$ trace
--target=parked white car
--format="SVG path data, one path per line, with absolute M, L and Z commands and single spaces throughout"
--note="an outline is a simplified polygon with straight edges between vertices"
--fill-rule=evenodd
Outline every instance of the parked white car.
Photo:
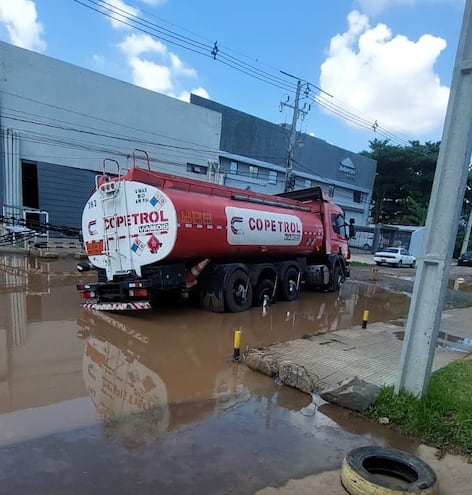
M 398 267 L 405 266 L 415 267 L 416 263 L 416 258 L 408 252 L 407 248 L 401 247 L 386 247 L 379 251 L 374 254 L 374 260 L 377 265 L 386 264 Z

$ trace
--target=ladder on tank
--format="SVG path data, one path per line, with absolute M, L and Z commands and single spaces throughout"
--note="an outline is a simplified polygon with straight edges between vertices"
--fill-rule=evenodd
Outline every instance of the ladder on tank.
M 124 273 L 134 269 L 134 265 L 133 260 L 131 255 L 122 253 L 119 246 L 120 240 L 118 230 L 118 222 L 114 221 L 114 227 L 110 232 L 107 228 L 107 224 L 106 219 L 112 217 L 117 218 L 116 203 L 116 199 L 121 189 L 124 191 L 125 215 L 128 216 L 128 204 L 126 194 L 126 189 L 121 178 L 121 170 L 118 161 L 113 159 L 103 159 L 103 174 L 96 176 L 96 190 L 100 191 L 100 196 L 102 216 L 103 240 L 103 247 L 102 254 L 107 257 L 107 277 L 110 281 L 113 277 L 112 268 L 112 260 L 116 258 L 119 263 L 120 271 Z M 118 180 L 112 180 L 110 175 L 106 174 L 106 162 L 108 161 L 115 163 L 117 167 L 118 172 L 117 176 Z M 123 259 L 129 260 L 129 267 L 123 267 Z M 127 239 L 130 240 L 130 232 L 129 225 L 127 225 Z M 114 252 L 110 247 L 114 240 L 115 248 Z

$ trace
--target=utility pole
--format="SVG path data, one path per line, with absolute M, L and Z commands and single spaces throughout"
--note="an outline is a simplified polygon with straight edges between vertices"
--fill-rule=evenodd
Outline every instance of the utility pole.
M 311 105 L 306 104 L 300 109 L 300 99 L 302 88 L 302 86 L 305 86 L 304 93 L 307 98 L 310 92 L 309 82 L 303 82 L 298 78 L 294 103 L 293 104 L 289 103 L 290 96 L 288 97 L 286 102 L 280 102 L 280 111 L 285 106 L 293 109 L 292 120 L 290 129 L 285 180 L 285 192 L 293 191 L 295 183 L 293 172 L 293 159 L 296 137 L 297 122 L 300 115 L 304 118 L 306 114 L 311 110 Z M 292 78 L 297 78 L 294 76 L 283 71 L 280 72 Z
M 285 178 L 285 192 L 291 191 L 294 189 L 293 164 L 293 155 L 296 137 L 296 128 L 298 117 L 301 82 L 302 81 L 298 80 L 297 85 L 295 100 L 293 107 L 292 121 L 290 131 L 288 150 L 287 162 Z M 292 106 L 290 105 L 284 104 L 287 106 Z
M 453 249 L 457 233 L 458 220 L 466 185 L 472 146 L 472 0 L 466 0 L 464 15 L 454 68 L 446 117 L 433 185 L 422 252 L 419 259 L 410 308 L 406 326 L 400 364 L 400 372 L 396 385 L 396 391 L 405 391 L 422 398 L 428 387 L 450 269 Z

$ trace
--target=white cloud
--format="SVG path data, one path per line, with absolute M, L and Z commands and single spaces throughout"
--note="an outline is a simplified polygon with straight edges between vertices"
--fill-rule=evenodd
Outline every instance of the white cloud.
M 122 0 L 107 0 L 106 5 L 103 9 L 107 15 L 110 22 L 113 28 L 118 29 L 128 29 L 131 27 L 124 23 L 129 21 L 129 19 L 139 15 L 139 9 L 136 8 L 127 4 Z
M 43 38 L 44 29 L 41 23 L 38 23 L 36 7 L 33 0 L 0 0 L 0 24 L 6 28 L 10 42 L 16 46 L 41 52 L 45 51 L 46 47 L 46 43 Z
M 182 88 L 184 78 L 197 78 L 197 73 L 194 68 L 187 67 L 177 55 L 167 49 L 166 45 L 148 35 L 142 34 L 130 34 L 117 46 L 122 50 L 131 69 L 133 83 L 144 88 L 166 94 L 189 102 L 190 92 Z M 205 89 L 201 87 L 191 91 L 208 98 L 208 94 Z
M 93 54 L 92 57 L 93 62 L 97 65 L 96 66 L 102 67 L 105 66 L 106 60 L 104 56 L 102 55 L 97 54 Z
M 354 109 L 354 113 L 376 119 L 381 126 L 391 131 L 409 134 L 414 137 L 441 128 L 445 114 L 450 89 L 441 85 L 438 75 L 434 71 L 434 63 L 447 45 L 444 39 L 427 34 L 423 35 L 415 42 L 402 35 L 392 36 L 391 30 L 384 24 L 378 24 L 374 27 L 369 26 L 368 18 L 357 11 L 352 11 L 348 17 L 349 27 L 347 31 L 332 38 L 327 58 L 321 67 L 320 83 L 322 88 L 335 97 L 334 103 Z
M 168 52 L 166 45 L 148 35 L 140 34 L 141 35 L 131 34 L 124 39 L 118 46 L 128 57 L 140 55 L 144 53 L 157 53 L 166 57 Z
M 190 91 L 182 91 L 179 96 L 175 95 L 170 95 L 175 97 L 182 101 L 189 102 L 190 102 L 190 97 L 191 93 L 195 94 L 204 98 L 209 99 L 209 95 L 207 91 L 202 87 L 197 87 L 199 88 L 195 88 Z

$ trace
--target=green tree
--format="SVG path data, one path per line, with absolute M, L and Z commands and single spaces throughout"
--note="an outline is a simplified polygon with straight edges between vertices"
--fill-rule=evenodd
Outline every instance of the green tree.
M 417 141 L 411 141 L 409 146 L 392 145 L 388 140 L 376 140 L 369 142 L 370 151 L 366 151 L 361 154 L 377 160 L 377 173 L 374 185 L 372 201 L 372 217 L 374 223 L 415 225 L 424 224 L 429 201 L 440 144 L 428 142 L 422 145 Z

